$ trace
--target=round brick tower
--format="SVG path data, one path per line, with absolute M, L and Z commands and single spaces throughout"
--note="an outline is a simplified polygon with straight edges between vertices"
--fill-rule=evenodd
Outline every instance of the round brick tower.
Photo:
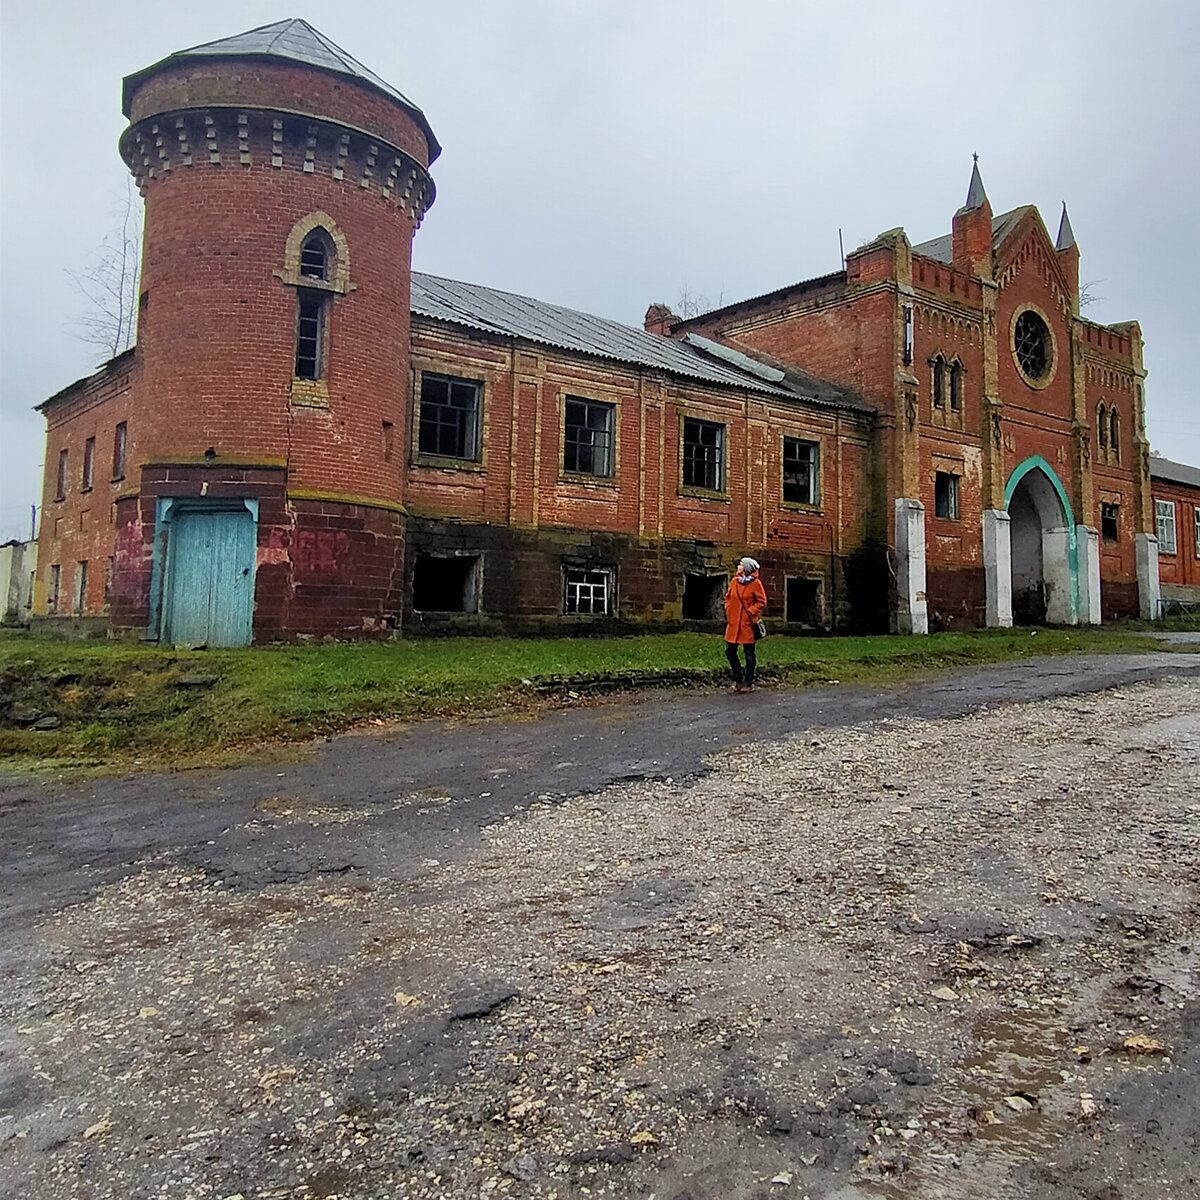
M 402 445 L 408 407 L 411 239 L 435 193 L 427 168 L 441 150 L 421 110 L 304 22 L 289 20 L 172 55 L 124 80 L 123 109 L 130 122 L 119 146 L 146 202 L 137 348 L 136 411 L 129 421 L 130 460 L 139 493 L 119 501 L 113 620 L 166 640 L 226 644 L 307 634 L 374 635 L 388 633 L 401 609 L 403 546 Z

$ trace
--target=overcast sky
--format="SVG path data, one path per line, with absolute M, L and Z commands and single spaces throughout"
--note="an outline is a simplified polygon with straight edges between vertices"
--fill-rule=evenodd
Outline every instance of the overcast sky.
M 975 151 L 994 212 L 1035 203 L 1053 236 L 1065 198 L 1081 253 L 1081 278 L 1099 298 L 1085 313 L 1098 321 L 1140 320 L 1146 341 L 1148 418 L 1155 450 L 1200 465 L 1200 414 L 1194 368 L 1200 262 L 1196 232 L 1200 126 L 1196 93 L 1200 8 L 1193 0 L 973 3 L 866 0 L 721 1 L 395 0 L 291 8 L 250 0 L 213 0 L 189 6 L 121 0 L 8 0 L 0 10 L 0 236 L 3 240 L 0 539 L 27 534 L 30 505 L 39 502 L 45 424 L 30 407 L 97 366 L 100 356 L 76 332 L 85 304 L 68 277 L 112 231 L 126 188 L 119 154 L 121 78 L 171 52 L 291 16 L 303 17 L 423 108 L 445 150 L 433 169 L 439 196 L 415 240 L 415 268 L 523 293 L 639 326 L 649 301 L 677 303 L 683 290 L 727 303 L 839 268 L 838 229 L 848 249 L 898 225 L 916 242 L 943 234 L 965 196 Z

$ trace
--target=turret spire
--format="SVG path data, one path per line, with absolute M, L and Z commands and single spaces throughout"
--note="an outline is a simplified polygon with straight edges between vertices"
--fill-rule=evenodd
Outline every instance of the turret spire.
M 981 207 L 988 201 L 978 166 L 978 154 L 973 154 L 973 168 L 967 196 L 964 206 L 964 210 L 973 210 Z
M 1065 200 L 1062 206 L 1062 213 L 1055 247 L 1059 252 L 1075 246 L 1075 239 L 1068 215 Z

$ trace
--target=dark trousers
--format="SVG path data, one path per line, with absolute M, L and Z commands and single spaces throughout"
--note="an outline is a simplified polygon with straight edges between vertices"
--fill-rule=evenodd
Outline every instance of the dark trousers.
M 754 643 L 747 643 L 742 646 L 745 653 L 745 668 L 744 673 L 738 655 L 738 644 L 726 642 L 726 655 L 735 682 L 739 684 L 753 685 L 755 676 L 756 662 L 756 652 Z

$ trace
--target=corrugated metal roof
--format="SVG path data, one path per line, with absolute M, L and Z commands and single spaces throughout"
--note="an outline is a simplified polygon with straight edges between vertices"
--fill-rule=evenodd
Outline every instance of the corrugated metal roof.
M 824 404 L 870 410 L 852 392 L 825 383 L 820 390 L 783 385 L 775 386 L 724 361 L 705 355 L 700 349 L 668 337 L 648 333 L 611 320 L 496 289 L 413 272 L 411 311 L 427 318 L 449 322 L 491 334 L 530 341 L 710 383 Z
M 948 265 L 953 265 L 952 233 L 912 246 L 913 253 L 938 260 Z M 992 240 L 993 248 L 998 247 L 1020 219 L 1033 206 L 1023 206 L 992 218 Z
M 294 18 L 262 26 L 234 36 L 206 43 L 173 53 L 159 62 L 127 77 L 124 82 L 123 100 L 125 116 L 129 116 L 132 91 L 142 79 L 166 64 L 187 57 L 205 58 L 256 55 L 288 60 L 349 76 L 374 87 L 400 103 L 416 117 L 426 133 L 431 162 L 438 156 L 441 148 L 419 107 L 305 21 Z
M 1151 453 L 1150 460 L 1150 473 L 1152 477 L 1186 485 L 1200 488 L 1200 468 L 1172 461 Z

